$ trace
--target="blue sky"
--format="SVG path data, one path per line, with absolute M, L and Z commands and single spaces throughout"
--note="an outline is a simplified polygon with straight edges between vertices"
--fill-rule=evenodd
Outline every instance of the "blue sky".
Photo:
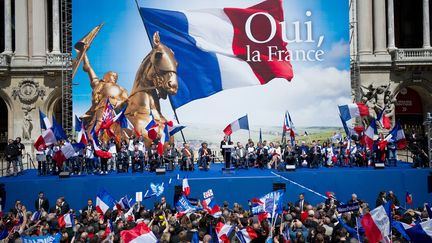
M 304 62 L 294 63 L 295 79 L 290 83 L 277 79 L 264 86 L 249 87 L 224 91 L 210 97 L 192 102 L 180 108 L 177 112 L 182 122 L 211 124 L 223 128 L 228 123 L 248 112 L 251 126 L 268 125 L 280 125 L 285 111 L 289 109 L 293 118 L 298 126 L 322 125 L 327 126 L 340 126 L 335 105 L 350 102 L 349 57 L 349 37 L 348 0 L 284 0 L 284 10 L 289 36 L 292 32 L 292 22 L 300 20 L 303 39 L 305 34 L 304 21 L 313 21 L 313 34 L 315 39 L 321 35 L 325 36 L 322 48 L 326 53 L 324 62 Z M 105 72 L 113 70 L 119 74 L 119 84 L 129 90 L 134 79 L 135 73 L 141 61 L 150 50 L 150 44 L 134 0 L 73 0 L 73 44 L 98 24 L 105 23 L 88 52 L 89 60 L 100 79 Z M 182 0 L 172 1 L 140 0 L 139 5 L 147 7 L 176 10 L 189 9 L 230 7 L 248 7 L 261 1 L 254 0 Z M 74 113 L 81 116 L 91 105 L 91 90 L 87 76 L 80 67 L 73 82 L 78 84 L 73 90 Z M 167 100 L 161 102 L 162 110 L 166 117 L 171 118 L 173 113 Z M 288 49 L 310 49 L 316 46 L 303 44 L 289 44 Z M 308 9 L 313 14 L 309 17 L 305 16 Z M 319 112 L 323 110 L 329 110 L 325 115 Z

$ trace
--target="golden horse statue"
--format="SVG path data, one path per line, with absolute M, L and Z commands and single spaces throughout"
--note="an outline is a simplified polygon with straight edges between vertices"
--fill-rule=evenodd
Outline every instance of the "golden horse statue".
M 178 89 L 177 72 L 177 62 L 171 49 L 161 43 L 159 33 L 155 32 L 153 36 L 153 48 L 149 54 L 144 58 L 136 74 L 132 89 L 128 99 L 128 106 L 126 110 L 126 116 L 140 133 L 143 134 L 147 145 L 151 142 L 146 133 L 145 128 L 150 120 L 150 112 L 151 112 L 155 120 L 159 125 L 160 132 L 162 132 L 166 120 L 161 112 L 159 99 L 166 99 L 168 95 L 175 95 Z

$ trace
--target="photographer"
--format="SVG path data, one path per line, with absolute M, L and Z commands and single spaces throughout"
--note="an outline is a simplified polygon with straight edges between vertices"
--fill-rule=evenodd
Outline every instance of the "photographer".
M 19 149 L 12 139 L 10 139 L 8 140 L 8 144 L 6 147 L 5 152 L 5 156 L 8 163 L 7 164 L 7 175 L 10 176 L 10 168 L 12 164 L 13 170 L 13 175 L 16 176 L 17 174 L 17 163 L 19 152 L 20 154 Z

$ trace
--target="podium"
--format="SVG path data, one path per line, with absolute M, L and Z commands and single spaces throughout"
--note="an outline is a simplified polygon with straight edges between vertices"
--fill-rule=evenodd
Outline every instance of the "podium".
M 232 145 L 222 145 L 223 153 L 225 154 L 223 154 L 225 162 L 225 168 L 227 169 L 231 168 L 231 158 L 230 158 L 232 150 L 234 149 L 234 145 L 230 144 Z

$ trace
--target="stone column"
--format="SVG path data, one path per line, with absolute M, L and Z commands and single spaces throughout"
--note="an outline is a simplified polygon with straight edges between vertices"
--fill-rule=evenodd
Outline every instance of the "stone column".
M 423 48 L 429 48 L 431 47 L 430 40 L 430 30 L 429 11 L 429 0 L 423 0 Z
M 27 59 L 29 55 L 29 46 L 28 41 L 29 43 L 28 26 L 28 4 L 27 0 L 15 0 L 15 52 L 14 59 L 18 59 L 20 60 Z
M 46 0 L 33 0 L 31 5 L 32 9 L 32 17 L 31 15 L 32 21 L 32 43 L 31 41 L 32 49 L 32 58 L 38 59 L 42 59 L 46 56 L 47 50 L 47 46 L 46 15 Z
M 388 44 L 388 48 L 389 50 L 396 49 L 395 42 L 395 38 L 394 19 L 394 0 L 387 0 L 387 21 L 388 27 L 387 25 Z
M 385 54 L 387 50 L 386 49 L 386 15 L 385 0 L 374 0 L 373 12 L 374 16 L 374 53 L 377 54 Z
M 11 0 L 4 0 L 4 32 L 5 43 L 4 54 L 11 54 L 12 52 L 12 26 L 11 21 L 12 23 L 11 4 Z
M 359 50 L 359 55 L 366 54 L 372 54 L 373 39 L 372 36 L 373 35 L 372 30 L 373 30 L 372 25 L 372 0 L 357 0 L 358 18 L 357 17 L 358 23 L 358 28 Z
M 60 53 L 60 32 L 59 13 L 60 13 L 59 8 L 59 0 L 53 0 L 52 3 L 52 17 L 53 17 L 52 21 L 52 25 L 53 31 L 52 30 L 53 36 L 53 46 L 52 53 L 56 54 Z

